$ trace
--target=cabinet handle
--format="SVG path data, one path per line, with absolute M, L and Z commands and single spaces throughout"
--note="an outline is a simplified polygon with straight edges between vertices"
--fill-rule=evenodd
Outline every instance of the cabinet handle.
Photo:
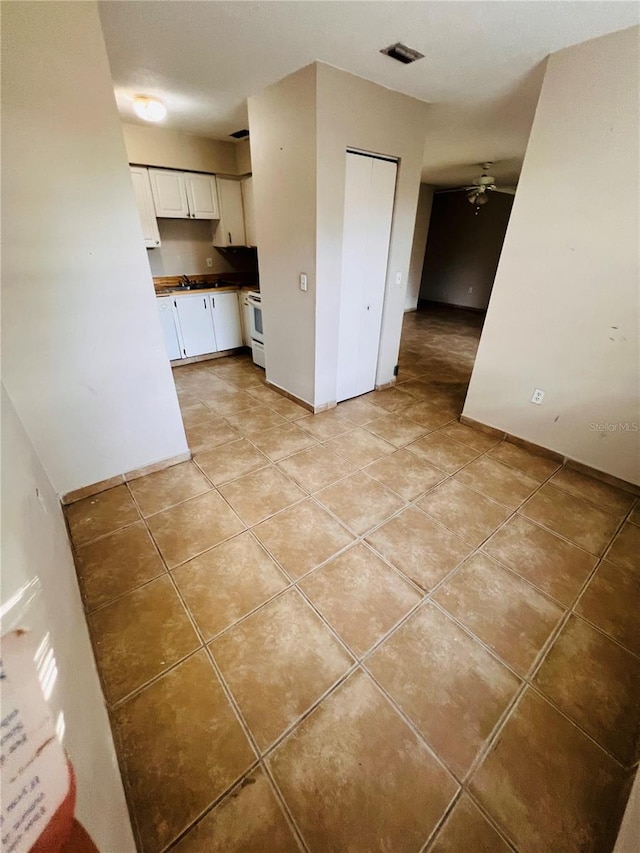
M 211 301 L 212 303 L 212 308 L 215 308 L 215 298 L 212 297 Z
M 205 310 L 206 310 L 207 306 L 206 302 L 206 298 L 203 298 L 203 302 Z
M 178 308 L 177 307 L 177 303 L 175 299 L 174 301 L 174 307 Z
M 232 239 L 231 232 L 228 232 L 229 243 L 231 244 L 232 243 Z

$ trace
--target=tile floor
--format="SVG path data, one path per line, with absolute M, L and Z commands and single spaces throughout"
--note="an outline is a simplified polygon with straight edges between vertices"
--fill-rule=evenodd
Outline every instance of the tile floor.
M 264 385 L 264 374 L 244 355 L 177 368 L 174 373 L 193 460 L 68 506 L 67 513 L 87 615 L 140 849 L 143 853 L 232 851 L 382 851 L 580 853 L 610 851 L 640 750 L 638 723 L 640 716 L 640 505 L 634 496 L 458 423 L 480 331 L 479 315 L 434 309 L 405 317 L 398 386 L 344 403 L 316 417 Z

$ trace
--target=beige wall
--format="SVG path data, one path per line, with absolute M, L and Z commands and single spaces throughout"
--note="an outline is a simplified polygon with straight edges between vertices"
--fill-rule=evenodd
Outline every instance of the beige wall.
M 173 219 L 163 218 L 158 220 L 158 224 L 162 246 L 147 251 L 152 276 L 197 275 L 215 273 L 240 272 L 257 277 L 257 263 L 255 250 L 246 249 L 230 251 L 221 251 L 212 246 L 212 223 L 208 220 Z M 212 267 L 207 266 L 207 258 L 212 258 Z
M 55 490 L 60 494 L 186 452 L 187 446 L 159 321 L 96 4 L 15 2 L 3 5 L 3 108 L 2 141 L 4 159 L 12 165 L 3 175 L 2 346 L 4 383 Z
M 468 201 L 464 192 L 435 194 L 421 280 L 420 299 L 485 310 L 488 304 L 513 203 L 513 195 L 495 192 L 476 215 L 474 208 Z
M 169 129 L 129 123 L 123 123 L 122 127 L 129 163 L 176 169 L 233 175 L 239 174 L 236 156 L 236 144 L 193 135 Z
M 74 564 L 60 503 L 3 387 L 1 407 L 2 419 L 2 632 L 28 627 L 37 643 L 44 642 L 53 653 L 57 671 L 48 705 L 59 732 L 63 730 L 62 742 L 73 763 L 77 781 L 76 815 L 92 837 L 100 850 L 133 853 L 135 847 L 104 701 L 96 669 L 77 583 Z
M 549 58 L 546 73 L 463 414 L 559 452 L 588 465 L 635 483 L 640 483 L 640 433 L 618 429 L 617 424 L 638 424 L 639 357 L 638 340 L 639 276 L 638 232 L 639 164 L 638 27 L 563 50 Z M 542 406 L 528 402 L 535 387 L 547 392 Z
M 238 175 L 250 174 L 252 170 L 251 153 L 250 140 L 247 138 L 236 143 L 235 144 L 235 149 L 237 172 Z
M 434 187 L 427 184 L 421 184 L 418 200 L 411 253 L 404 308 L 405 312 L 416 310 L 419 296 L 425 252 L 434 196 Z
M 428 105 L 322 63 L 317 63 L 318 85 L 317 183 L 318 213 L 317 231 L 316 382 L 316 406 L 336 401 L 337 352 L 346 158 L 346 148 L 352 148 L 399 158 L 388 266 L 387 285 L 384 304 L 376 384 L 384 384 L 393 380 L 398 353 L 402 324 L 427 124 Z M 396 271 L 402 274 L 402 284 L 398 287 L 394 282 Z
M 274 84 L 249 100 L 255 210 L 265 334 L 268 344 L 266 351 L 266 371 L 268 380 L 310 403 L 314 403 L 315 329 L 316 184 L 316 65 L 310 65 Z M 298 278 L 301 271 L 308 274 L 308 292 L 299 291 Z

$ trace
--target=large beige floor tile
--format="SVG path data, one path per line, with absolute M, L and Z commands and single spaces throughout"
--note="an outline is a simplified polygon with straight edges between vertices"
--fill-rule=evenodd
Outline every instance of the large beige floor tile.
M 317 445 L 285 459 L 278 463 L 278 467 L 286 473 L 307 491 L 313 493 L 356 471 L 355 467 L 323 445 Z
M 212 486 L 192 462 L 185 462 L 131 481 L 129 487 L 143 515 L 148 516 L 195 496 L 211 490 Z
M 330 514 L 313 500 L 306 500 L 276 515 L 257 526 L 253 532 L 293 579 L 297 579 L 316 566 L 325 561 L 354 541 L 354 536 Z
M 357 544 L 331 561 L 302 581 L 300 587 L 320 612 L 359 658 L 364 654 L 422 599 L 421 595 L 395 571 L 363 544 Z
M 358 427 L 328 442 L 327 447 L 357 467 L 363 467 L 374 461 L 394 452 L 394 446 L 381 438 L 362 428 Z
M 443 480 L 446 475 L 441 470 L 418 458 L 406 449 L 400 449 L 370 465 L 366 469 L 366 473 L 397 493 L 406 500 L 413 500 Z
M 253 408 L 243 411 L 224 415 L 227 422 L 240 434 L 246 437 L 258 436 L 270 429 L 286 424 L 287 421 L 271 409 L 256 404 Z
M 549 853 L 554 850 L 566 853 L 596 853 L 612 849 L 623 804 L 621 797 L 626 791 L 625 773 L 620 766 L 544 700 L 529 689 L 506 725 L 495 745 L 472 780 L 471 789 L 518 849 L 530 853 Z
M 419 401 L 413 403 L 402 412 L 428 430 L 436 430 L 449 422 L 455 417 L 456 413 L 451 411 L 451 406 L 433 402 L 427 402 Z
M 234 481 L 220 487 L 220 492 L 248 526 L 254 525 L 301 499 L 306 494 L 278 469 L 272 465 L 256 472 L 248 474 Z
M 438 467 L 449 474 L 453 474 L 465 465 L 478 457 L 481 453 L 467 445 L 454 440 L 438 432 L 433 432 L 409 445 L 407 449 L 418 457 Z
M 640 659 L 580 619 L 571 616 L 545 659 L 534 680 L 535 685 L 566 714 L 601 745 L 607 749 L 625 766 L 633 764 L 640 756 Z
M 449 529 L 455 532 L 472 545 L 478 546 L 500 525 L 505 521 L 512 511 L 503 505 L 465 486 L 453 479 L 449 479 L 431 491 L 417 503 L 420 508 Z
M 607 634 L 617 640 L 636 654 L 640 655 L 640 620 L 638 616 L 638 602 L 640 598 L 640 578 L 637 572 L 603 561 L 597 569 L 576 606 L 576 612 L 583 616 Z
M 459 778 L 463 777 L 520 685 L 520 681 L 492 655 L 433 605 L 428 603 L 415 613 L 377 649 L 367 661 L 368 668 L 414 723 L 440 757 Z
M 403 412 L 385 415 L 367 424 L 367 429 L 371 432 L 397 447 L 402 447 L 419 438 L 426 433 L 428 429 L 414 421 Z
M 363 425 L 381 416 L 385 410 L 362 398 L 354 398 L 338 404 L 337 410 L 339 414 L 356 424 Z
M 256 406 L 256 401 L 245 392 L 229 385 L 229 390 L 220 391 L 216 391 L 202 395 L 201 399 L 208 405 L 216 416 L 225 418 L 239 413 L 248 411 Z
M 174 570 L 173 576 L 188 607 L 206 641 L 231 625 L 287 586 L 289 582 L 269 556 L 248 531 L 217 546 Z
M 434 522 L 424 514 L 414 508 L 410 507 L 368 535 L 366 539 L 375 549 L 419 586 L 427 592 L 440 581 L 472 551 L 472 547 L 457 536 Z
M 76 550 L 76 564 L 79 583 L 86 609 L 91 610 L 120 596 L 163 573 L 165 568 L 156 548 L 142 520 Z
M 358 672 L 325 701 L 278 747 L 269 759 L 269 765 L 309 848 L 315 851 L 392 851 L 402 853 L 420 850 L 456 793 L 457 785 L 364 673 Z
M 480 431 L 457 421 L 453 421 L 439 428 L 437 432 L 469 446 L 481 452 L 485 452 L 500 442 L 500 438 Z
M 352 665 L 351 658 L 329 630 L 297 591 L 291 589 L 213 641 L 210 647 L 216 661 L 239 706 L 242 713 L 260 748 L 265 749 L 318 700 Z
M 195 461 L 202 469 L 210 480 L 217 486 L 238 478 L 246 474 L 267 466 L 270 461 L 252 443 L 245 439 L 229 442 L 222 448 L 206 451 L 195 455 Z
M 481 553 L 473 556 L 436 591 L 434 599 L 520 674 L 528 671 L 563 614 L 563 610 L 524 581 Z
M 472 853 L 511 853 L 511 849 L 486 819 L 468 796 L 463 795 L 454 807 L 437 836 L 433 846 L 429 848 L 429 853 L 463 853 L 468 850 Z
M 521 508 L 521 513 L 532 520 L 569 539 L 593 554 L 602 555 L 619 524 L 619 518 L 582 499 L 569 494 L 553 486 L 546 484 Z
M 130 793 L 131 807 L 142 836 L 142 853 L 157 853 L 179 835 L 218 797 L 247 771 L 255 759 L 249 744 L 205 653 L 200 651 L 115 711 L 114 722 L 121 742 L 121 756 Z
M 482 547 L 485 552 L 566 606 L 570 606 L 596 564 L 596 557 L 519 515 L 515 515 Z
M 247 776 L 240 787 L 233 790 L 186 835 L 173 850 L 178 853 L 219 853 L 273 851 L 279 853 L 299 853 L 299 848 L 263 769 L 258 768 Z
M 564 467 L 550 479 L 551 484 L 574 496 L 582 498 L 620 517 L 624 515 L 632 505 L 634 500 L 633 495 L 609 485 L 601 481 L 578 472 L 570 468 Z
M 314 438 L 294 424 L 288 422 L 282 425 L 253 436 L 251 441 L 272 461 L 276 461 L 313 446 L 317 443 Z
M 316 498 L 350 528 L 356 534 L 361 535 L 402 508 L 404 502 L 392 492 L 377 481 L 362 472 L 358 472 L 317 493 Z
M 627 569 L 636 571 L 640 576 L 640 527 L 628 522 L 627 522 L 616 535 L 606 555 L 607 561 Z
M 191 426 L 186 426 L 186 435 L 189 448 L 194 454 L 216 448 L 238 439 L 239 435 L 224 419 L 216 415 Z
M 395 412 L 400 410 L 415 402 L 415 397 L 409 391 L 404 388 L 398 387 L 391 388 L 372 392 L 367 399 L 372 403 L 388 412 Z
M 461 483 L 513 509 L 517 508 L 526 500 L 539 485 L 537 481 L 525 474 L 488 457 L 484 456 L 475 460 L 457 473 L 454 477 Z
M 172 568 L 238 533 L 244 529 L 244 525 L 219 494 L 212 491 L 149 517 L 148 522 L 149 528 L 169 568 Z
M 297 425 L 304 429 L 320 441 L 325 441 L 336 436 L 348 431 L 353 428 L 353 423 L 341 415 L 336 408 L 328 411 L 316 414 L 312 414 L 298 420 Z
M 161 673 L 198 648 L 200 641 L 168 576 L 162 576 L 88 616 L 88 620 L 105 695 L 109 703 L 113 704 Z
M 521 471 L 541 484 L 545 480 L 561 466 L 561 462 L 549 458 L 535 453 L 505 440 L 494 447 L 488 452 L 487 456 Z
M 123 484 L 107 490 L 94 496 L 83 499 L 65 507 L 65 513 L 73 543 L 77 546 L 117 530 L 138 520 L 140 515 L 132 499 L 127 486 Z

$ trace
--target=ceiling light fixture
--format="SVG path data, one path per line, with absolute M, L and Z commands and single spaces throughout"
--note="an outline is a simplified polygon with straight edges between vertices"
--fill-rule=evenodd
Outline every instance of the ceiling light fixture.
M 166 107 L 160 100 L 154 97 L 138 95 L 133 98 L 133 108 L 135 113 L 141 118 L 146 121 L 153 122 L 158 122 L 163 120 L 167 113 Z

